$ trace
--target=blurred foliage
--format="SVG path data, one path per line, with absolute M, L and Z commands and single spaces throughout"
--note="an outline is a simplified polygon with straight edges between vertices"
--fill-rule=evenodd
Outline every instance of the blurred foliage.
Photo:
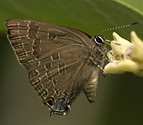
M 130 0 L 114 0 L 117 2 L 124 5 L 124 6 L 128 7 L 142 15 L 143 15 L 143 9 L 142 4 L 142 0 L 136 0 L 138 1 Z
M 130 40 L 130 33 L 133 29 L 143 40 L 142 34 L 143 36 L 142 28 L 143 30 L 142 20 L 143 22 L 143 7 L 142 9 L 143 1 L 141 0 L 122 0 L 118 0 L 114 1 L 110 0 L 43 0 L 0 0 L 0 58 L 1 56 L 0 63 L 0 99 L 1 97 L 0 106 L 0 125 L 26 125 L 24 124 L 31 125 L 45 125 L 49 124 L 56 125 L 65 125 L 63 124 L 74 125 L 80 124 L 85 125 L 89 124 L 106 125 L 143 125 L 143 102 L 142 98 L 143 94 L 143 79 L 128 73 L 120 75 L 107 75 L 105 78 L 101 75 L 100 75 L 98 88 L 97 93 L 97 102 L 93 104 L 90 104 L 82 93 L 73 104 L 71 112 L 66 116 L 55 116 L 51 118 L 49 116 L 49 112 L 47 107 L 41 107 L 41 101 L 33 91 L 28 82 L 26 71 L 19 65 L 6 37 L 6 30 L 4 22 L 6 19 L 15 18 L 25 18 L 32 19 L 49 22 L 76 28 L 84 31 L 92 35 L 98 34 L 100 32 L 104 29 L 129 24 L 133 22 L 140 22 L 139 25 L 132 26 L 128 28 L 115 30 L 120 36 L 129 40 Z M 103 34 L 107 39 L 112 39 L 112 31 L 108 31 Z

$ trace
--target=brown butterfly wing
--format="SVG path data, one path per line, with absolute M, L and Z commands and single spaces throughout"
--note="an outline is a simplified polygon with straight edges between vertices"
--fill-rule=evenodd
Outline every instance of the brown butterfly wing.
M 6 25 L 8 29 L 8 37 L 11 44 L 13 48 L 20 63 L 28 70 L 29 74 L 29 80 L 33 87 L 37 92 L 43 100 L 44 103 L 49 106 L 54 113 L 59 114 L 63 114 L 67 113 L 70 108 L 70 105 L 73 100 L 79 93 L 83 89 L 88 98 L 95 92 L 90 92 L 86 91 L 89 86 L 86 83 L 87 81 L 90 85 L 93 78 L 93 70 L 97 73 L 96 68 L 89 59 L 89 53 L 90 49 L 94 44 L 89 38 L 90 36 L 78 30 L 71 28 L 54 24 L 25 19 L 11 19 L 6 21 Z M 92 100 L 94 101 L 94 99 L 89 99 L 89 101 Z

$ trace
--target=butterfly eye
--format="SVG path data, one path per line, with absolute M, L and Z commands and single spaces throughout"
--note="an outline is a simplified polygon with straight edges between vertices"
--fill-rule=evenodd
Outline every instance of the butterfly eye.
M 95 40 L 94 38 L 95 42 L 98 44 L 104 44 L 105 42 L 105 38 L 103 36 L 99 35 L 95 35 L 95 38 L 94 36 Z
M 55 101 L 53 97 L 49 97 L 47 103 L 51 106 L 53 106 L 55 103 Z

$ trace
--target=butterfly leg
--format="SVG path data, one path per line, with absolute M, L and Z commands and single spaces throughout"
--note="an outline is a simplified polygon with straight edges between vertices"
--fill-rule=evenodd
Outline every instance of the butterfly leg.
M 105 75 L 106 73 L 102 67 L 101 65 L 100 65 L 95 61 L 94 60 L 92 57 L 90 57 L 91 61 L 101 70 Z

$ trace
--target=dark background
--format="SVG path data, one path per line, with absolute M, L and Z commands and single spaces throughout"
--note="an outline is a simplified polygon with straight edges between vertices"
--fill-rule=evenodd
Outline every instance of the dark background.
M 48 108 L 43 106 L 40 98 L 36 95 L 31 87 L 28 82 L 27 75 L 26 71 L 20 66 L 8 41 L 6 35 L 6 30 L 4 22 L 6 19 L 13 18 L 25 18 L 32 19 L 49 22 L 72 27 L 82 30 L 92 35 L 92 36 L 99 33 L 104 29 L 128 24 L 136 21 L 141 22 L 141 24 L 127 28 L 119 29 L 115 31 L 124 38 L 130 40 L 130 33 L 133 29 L 143 40 L 142 34 L 143 35 L 142 31 L 143 27 L 142 23 L 143 19 L 142 13 L 139 13 L 139 11 L 135 11 L 137 6 L 142 5 L 143 3 L 142 1 L 138 0 L 132 5 L 134 7 L 132 11 L 131 6 L 126 7 L 110 0 L 41 0 L 0 0 L 0 125 L 49 125 L 47 124 L 56 125 L 79 125 L 77 124 L 87 125 L 143 125 L 143 79 L 134 75 L 130 73 L 126 73 L 121 75 L 108 75 L 104 77 L 100 74 L 98 87 L 97 94 L 97 99 L 96 103 L 90 104 L 82 92 L 73 104 L 71 112 L 66 116 L 55 116 L 50 119 Z M 104 36 L 108 39 L 112 40 L 112 32 L 114 31 L 104 32 Z

